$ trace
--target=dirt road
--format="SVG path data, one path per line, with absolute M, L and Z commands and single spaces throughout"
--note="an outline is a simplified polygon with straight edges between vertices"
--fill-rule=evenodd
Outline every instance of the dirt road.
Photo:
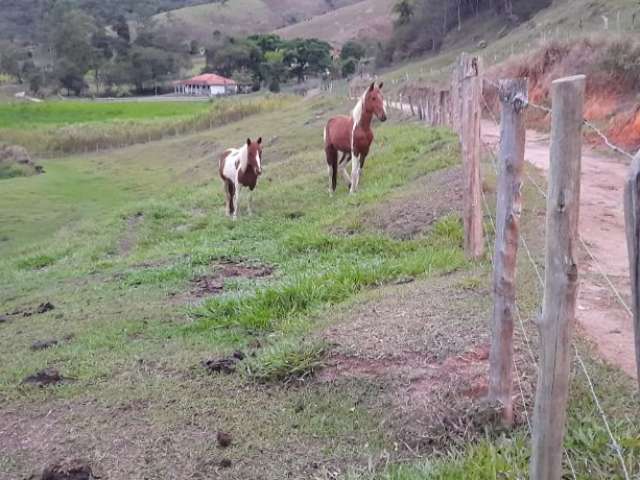
M 580 232 L 586 247 L 582 249 L 580 261 L 581 270 L 577 317 L 580 329 L 595 344 L 602 357 L 610 363 L 616 365 L 632 377 L 636 377 L 632 319 L 602 274 L 606 273 L 626 304 L 630 306 L 628 261 L 624 225 L 623 196 L 624 181 L 629 164 L 618 158 L 606 156 L 585 147 L 583 151 L 582 166 Z M 527 131 L 525 159 L 546 174 L 549 167 L 549 136 L 535 131 Z M 484 143 L 496 145 L 499 137 L 498 128 L 492 121 L 485 121 L 482 126 Z M 590 257 L 589 250 L 596 260 Z M 546 191 L 546 184 L 541 187 Z

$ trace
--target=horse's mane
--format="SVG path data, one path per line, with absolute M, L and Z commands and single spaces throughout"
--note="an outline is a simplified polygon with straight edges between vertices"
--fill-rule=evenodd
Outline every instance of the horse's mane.
M 240 168 L 243 172 L 246 170 L 248 163 L 248 145 L 245 143 L 242 147 L 238 149 L 239 155 L 240 153 Z
M 352 116 L 354 129 L 361 119 L 364 102 L 368 89 L 368 87 L 361 96 L 358 101 L 354 107 L 352 111 Z
M 365 98 L 368 91 L 368 86 L 361 96 L 353 109 L 351 114 L 353 122 L 351 140 L 351 148 L 352 154 L 354 151 L 354 134 L 355 130 L 361 119 L 362 115 Z

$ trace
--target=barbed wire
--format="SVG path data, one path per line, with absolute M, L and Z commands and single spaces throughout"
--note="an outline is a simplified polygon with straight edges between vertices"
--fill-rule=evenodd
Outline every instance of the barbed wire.
M 525 345 L 535 369 L 536 373 L 539 374 L 539 366 L 534 354 L 531 344 L 521 313 L 519 305 L 516 300 L 515 305 L 516 315 L 519 321 L 521 332 L 525 341 Z M 523 383 L 517 365 L 516 359 L 514 354 L 513 359 L 514 369 L 523 405 L 523 411 L 527 424 L 530 435 L 534 434 L 528 411 L 528 407 L 523 387 Z M 498 230 L 484 192 L 481 189 L 481 194 L 484 206 L 491 223 L 495 235 Z M 563 445 L 563 451 L 566 459 L 571 471 L 573 479 L 577 480 L 576 472 L 572 461 L 566 448 Z M 494 156 L 492 156 L 494 169 L 497 175 L 497 165 Z M 489 256 L 493 264 L 493 258 L 492 251 L 489 247 Z
M 634 155 L 622 148 L 616 145 L 593 123 L 583 118 L 583 125 L 592 130 L 602 141 L 605 145 L 613 151 L 632 160 L 634 159 Z M 548 115 L 552 114 L 552 109 L 548 107 L 532 102 L 529 98 L 525 100 L 524 104 L 538 110 L 543 112 Z M 501 87 L 499 83 L 497 83 L 490 79 L 484 77 L 484 81 L 500 91 Z M 483 95 L 483 99 L 486 107 L 495 121 L 495 116 L 492 111 Z
M 630 480 L 630 479 L 622 453 L 621 447 L 613 435 L 608 419 L 594 388 L 593 383 L 585 364 L 575 344 L 573 344 L 575 355 L 580 365 L 590 387 L 591 395 L 598 409 L 600 415 L 610 439 L 613 448 L 620 461 L 624 475 L 625 480 Z M 540 286 L 544 291 L 544 282 L 537 263 L 534 261 L 532 255 L 529 255 L 529 260 L 536 272 Z M 493 149 L 489 147 L 489 151 L 491 155 L 496 173 L 498 172 L 497 163 L 497 156 Z M 521 233 L 520 237 L 523 241 L 523 245 L 526 245 L 526 241 Z M 526 249 L 530 252 L 527 245 Z

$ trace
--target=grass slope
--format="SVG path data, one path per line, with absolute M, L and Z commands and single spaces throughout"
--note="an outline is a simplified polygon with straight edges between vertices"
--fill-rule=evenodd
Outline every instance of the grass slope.
M 210 130 L 102 153 L 45 161 L 44 166 L 52 175 L 4 181 L 0 215 L 3 236 L 0 245 L 0 315 L 10 314 L 0 325 L 0 472 L 8 478 L 23 478 L 59 456 L 89 457 L 98 475 L 113 478 L 330 478 L 403 480 L 523 478 L 528 457 L 527 435 L 524 426 L 509 432 L 480 432 L 479 442 L 451 446 L 420 459 L 400 441 L 391 418 L 399 413 L 385 379 L 352 377 L 337 382 L 307 381 L 333 346 L 321 341 L 323 329 L 335 322 L 350 322 L 355 302 L 364 312 L 367 329 L 379 327 L 374 345 L 385 345 L 384 324 L 398 321 L 393 333 L 403 335 L 405 309 L 388 313 L 380 309 L 380 299 L 411 296 L 436 333 L 423 348 L 438 349 L 450 337 L 459 344 L 459 324 L 477 338 L 486 338 L 485 316 L 474 302 L 488 295 L 491 271 L 487 261 L 471 265 L 462 256 L 460 218 L 440 217 L 428 232 L 403 241 L 368 224 L 370 214 L 424 186 L 424 178 L 458 162 L 459 150 L 453 133 L 395 120 L 376 127 L 376 143 L 365 169 L 360 193 L 350 197 L 342 183 L 336 197 L 328 198 L 321 132 L 326 117 L 345 109 L 343 99 L 318 98 L 281 104 L 277 111 L 267 111 Z M 256 194 L 255 217 L 226 220 L 214 153 L 260 134 L 265 139 L 264 174 Z M 581 478 L 620 478 L 607 438 L 581 376 L 573 375 L 568 448 Z M 620 373 L 590 359 L 589 366 L 632 474 L 638 474 L 637 405 L 629 385 Z M 222 293 L 200 299 L 192 294 L 194 280 L 214 272 L 216 264 L 231 260 L 272 266 L 275 274 L 262 278 L 228 277 Z M 542 202 L 527 187 L 522 228 L 538 258 L 542 250 L 541 220 Z M 538 303 L 535 274 L 523 258 L 519 267 L 519 294 L 523 315 L 534 318 Z M 241 349 L 250 356 L 238 365 L 238 375 L 208 375 L 199 362 Z M 41 389 L 20 384 L 25 375 L 52 366 L 71 379 L 60 386 Z M 233 445 L 224 451 L 215 446 L 215 431 L 232 432 Z M 31 342 L 53 338 L 61 343 L 47 350 L 30 351 Z M 46 301 L 56 305 L 52 311 L 24 316 Z M 417 282 L 399 287 L 387 284 L 410 276 Z M 489 193 L 496 181 L 484 168 Z M 524 381 L 529 396 L 535 379 L 529 376 Z M 222 460 L 231 460 L 231 469 L 222 469 Z
M 325 0 L 235 0 L 222 4 L 206 4 L 174 10 L 170 12 L 160 14 L 155 17 L 163 28 L 168 26 L 184 34 L 186 38 L 194 38 L 206 43 L 211 39 L 212 33 L 216 30 L 228 35 L 246 35 L 271 31 L 286 25 L 301 22 L 305 22 L 334 8 L 339 8 L 356 2 L 358 0 L 340 0 L 329 3 Z
M 633 17 L 640 15 L 640 7 L 635 0 L 568 0 L 559 2 L 553 2 L 552 6 L 542 10 L 529 20 L 515 27 L 511 26 L 506 20 L 494 16 L 481 15 L 465 22 L 461 31 L 453 30 L 447 36 L 440 52 L 434 56 L 430 56 L 390 69 L 384 76 L 389 80 L 405 81 L 408 77 L 411 81 L 424 81 L 447 83 L 450 79 L 451 66 L 460 52 L 475 52 L 481 55 L 488 67 L 502 62 L 517 53 L 529 52 L 547 41 L 556 39 L 564 41 L 591 35 L 604 35 L 610 38 L 619 34 L 628 36 L 639 28 L 632 24 Z M 608 18 L 609 30 L 604 29 L 603 15 Z M 488 46 L 483 49 L 478 47 L 481 40 L 487 41 Z
M 394 3 L 394 0 L 364 0 L 352 5 L 343 7 L 312 18 L 308 21 L 299 23 L 281 28 L 274 32 L 285 38 L 312 37 L 327 41 L 334 45 L 339 46 L 351 39 L 358 38 L 368 38 L 380 40 L 387 38 L 391 34 L 392 24 L 391 8 Z

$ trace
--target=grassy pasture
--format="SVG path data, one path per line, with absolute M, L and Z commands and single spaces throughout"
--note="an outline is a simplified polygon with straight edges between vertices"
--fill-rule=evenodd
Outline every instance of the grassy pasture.
M 98 474 L 112 478 L 333 478 L 381 480 L 524 478 L 528 456 L 526 428 L 522 425 L 511 432 L 486 431 L 472 444 L 452 444 L 443 451 L 409 449 L 399 441 L 389 414 L 397 408 L 389 399 L 394 390 L 385 379 L 366 377 L 327 382 L 313 379 L 336 347 L 323 339 L 326 328 L 353 322 L 353 311 L 362 310 L 367 327 L 374 327 L 375 353 L 390 343 L 383 326 L 391 325 L 389 336 L 410 326 L 398 319 L 417 315 L 406 301 L 386 312 L 384 304 L 411 297 L 428 317 L 417 320 L 436 333 L 406 342 L 423 342 L 424 355 L 455 356 L 466 331 L 477 343 L 486 338 L 490 273 L 489 262 L 467 263 L 462 253 L 460 220 L 454 215 L 439 217 L 427 232 L 403 240 L 370 225 L 371 211 L 385 211 L 392 203 L 425 194 L 423 181 L 457 164 L 459 153 L 453 133 L 395 120 L 376 126 L 376 146 L 365 168 L 360 194 L 349 197 L 342 181 L 337 196 L 328 198 L 321 131 L 326 117 L 345 109 L 343 99 L 319 98 L 284 102 L 275 112 L 267 110 L 216 128 L 101 153 L 83 154 L 43 161 L 47 175 L 4 181 L 0 208 L 0 314 L 31 311 L 46 300 L 56 308 L 43 314 L 11 315 L 0 327 L 0 478 L 24 478 L 61 453 L 90 458 Z M 265 139 L 264 174 L 256 193 L 254 218 L 245 217 L 246 197 L 241 199 L 241 216 L 236 223 L 223 217 L 223 198 L 216 172 L 216 152 L 260 134 Z M 603 430 L 581 377 L 573 376 L 568 447 L 581 478 L 620 478 Z M 638 473 L 636 401 L 621 374 L 595 361 L 588 362 L 633 474 Z M 220 295 L 194 296 L 194 282 L 231 260 L 274 268 L 272 275 L 259 278 L 227 277 Z M 542 202 L 527 188 L 523 229 L 539 261 L 542 249 L 541 223 Z M 534 318 L 538 296 L 533 269 L 522 258 L 518 273 L 522 314 Z M 230 355 L 237 349 L 249 354 L 233 375 L 210 375 L 199 365 L 203 359 Z M 71 380 L 59 386 L 40 389 L 19 384 L 22 378 L 44 367 L 54 367 Z M 218 429 L 233 433 L 233 445 L 224 451 L 214 445 Z M 47 350 L 30 351 L 31 342 L 54 338 L 61 343 Z M 524 387 L 529 396 L 535 379 L 529 367 Z M 496 180 L 484 169 L 489 193 Z M 417 281 L 406 285 L 390 285 L 409 276 Z M 221 459 L 231 459 L 231 469 L 220 468 Z M 518 352 L 525 347 L 518 336 Z
M 206 112 L 211 106 L 206 102 L 119 102 L 109 103 L 82 101 L 48 101 L 40 103 L 19 102 L 0 104 L 0 124 L 14 128 L 34 128 L 94 122 L 103 123 L 132 120 L 141 121 L 156 119 L 188 117 L 198 113 Z
M 242 99 L 219 99 L 209 102 L 128 102 L 111 104 L 87 102 L 55 102 L 40 104 L 0 104 L 0 142 L 22 145 L 36 156 L 52 156 L 81 152 L 92 152 L 152 141 L 172 136 L 203 130 L 228 123 L 259 112 L 276 109 L 286 104 L 290 99 L 282 98 Z

